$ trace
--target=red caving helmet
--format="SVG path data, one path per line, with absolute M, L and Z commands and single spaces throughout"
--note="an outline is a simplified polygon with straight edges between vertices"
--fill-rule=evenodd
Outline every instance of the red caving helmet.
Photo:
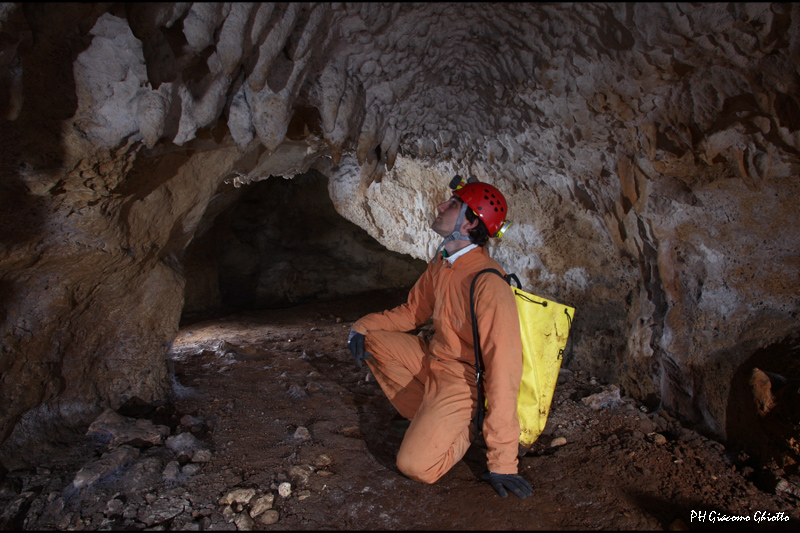
M 504 223 L 507 215 L 508 209 L 506 200 L 500 191 L 495 187 L 486 183 L 474 181 L 454 189 L 453 194 L 457 196 L 472 209 L 475 214 L 483 221 L 492 237 L 501 237 L 511 223 Z

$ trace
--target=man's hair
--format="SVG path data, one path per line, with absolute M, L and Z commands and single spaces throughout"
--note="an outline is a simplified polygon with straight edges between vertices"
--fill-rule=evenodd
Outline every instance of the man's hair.
M 467 207 L 466 212 L 466 220 L 471 223 L 477 219 L 478 223 L 474 228 L 469 231 L 470 240 L 475 244 L 482 246 L 486 245 L 490 237 L 489 231 L 482 220 L 474 212 L 471 208 Z

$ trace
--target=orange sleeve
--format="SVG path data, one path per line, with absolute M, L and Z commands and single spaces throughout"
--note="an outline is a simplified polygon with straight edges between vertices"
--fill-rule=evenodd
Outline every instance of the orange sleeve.
M 483 274 L 476 283 L 475 294 L 475 304 L 484 370 L 484 391 L 488 406 L 483 428 L 484 437 L 487 447 L 487 466 L 490 471 L 502 474 L 516 474 L 518 470 L 518 448 L 520 432 L 517 410 L 517 400 L 522 371 L 522 347 L 518 312 L 513 291 L 503 279 L 493 274 Z
M 434 275 L 433 271 L 435 267 L 433 263 L 429 263 L 428 267 L 409 292 L 409 296 L 407 302 L 390 310 L 366 315 L 354 323 L 351 329 L 365 335 L 372 331 L 380 330 L 405 332 L 413 330 L 426 322 L 433 314 L 435 295 L 433 283 Z

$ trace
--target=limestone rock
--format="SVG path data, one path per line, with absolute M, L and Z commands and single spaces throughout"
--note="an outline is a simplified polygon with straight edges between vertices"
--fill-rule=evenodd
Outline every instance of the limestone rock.
M 161 445 L 170 432 L 167 426 L 156 425 L 145 419 L 135 419 L 123 416 L 111 409 L 107 409 L 91 424 L 87 432 L 88 436 L 96 436 L 103 439 L 108 439 L 108 448 L 112 449 L 124 444 L 141 447 Z
M 193 457 L 193 454 L 205 449 L 205 444 L 192 434 L 184 432 L 178 435 L 175 435 L 168 438 L 165 443 L 168 448 L 177 454 L 184 453 L 189 457 Z
M 279 512 L 276 510 L 268 510 L 261 514 L 257 518 L 258 523 L 265 525 L 271 525 L 277 523 L 279 520 Z
M 179 482 L 181 473 L 180 463 L 176 460 L 168 462 L 162 474 L 164 481 L 171 482 Z
M 800 486 L 799 486 L 784 479 L 779 479 L 776 485 L 775 490 L 776 494 L 785 494 L 793 496 L 795 498 L 800 499 Z
M 612 385 L 608 390 L 594 394 L 582 399 L 581 401 L 592 409 L 597 410 L 614 407 L 621 403 L 620 392 L 618 387 Z
M 230 505 L 237 503 L 244 505 L 249 503 L 256 493 L 255 489 L 250 488 L 246 489 L 237 489 L 230 492 L 218 500 L 220 505 Z
M 301 487 L 308 486 L 309 478 L 314 471 L 313 467 L 309 465 L 296 465 L 291 467 L 290 466 L 288 473 L 289 477 L 296 486 Z
M 327 454 L 320 454 L 315 461 L 315 466 L 320 467 L 324 467 L 329 466 L 333 464 L 333 459 Z
M 121 490 L 127 493 L 140 493 L 153 488 L 162 480 L 163 472 L 165 468 L 162 461 L 157 457 L 144 457 L 137 460 L 125 470 L 121 477 Z
M 298 441 L 303 442 L 307 441 L 311 439 L 311 435 L 308 429 L 302 426 L 299 426 L 294 433 L 293 438 Z
M 193 432 L 197 432 L 202 431 L 206 427 L 206 423 L 202 420 L 189 414 L 185 414 L 180 421 L 181 426 Z
M 137 519 L 150 527 L 174 518 L 186 510 L 190 505 L 188 501 L 182 498 L 176 497 L 162 497 L 155 500 L 147 506 L 143 506 L 139 511 L 137 515 Z
M 206 463 L 210 461 L 212 456 L 211 452 L 206 449 L 198 449 L 193 452 L 191 459 L 192 463 Z
M 750 382 L 753 392 L 753 398 L 757 406 L 760 415 L 764 416 L 770 412 L 776 405 L 775 397 L 772 392 L 772 384 L 768 375 L 758 368 L 754 368 L 751 375 Z
M 243 531 L 241 530 L 247 531 L 252 530 L 255 524 L 251 517 L 245 513 L 238 513 L 234 516 L 233 521 L 236 526 L 238 530 Z
M 264 513 L 272 508 L 274 501 L 274 494 L 269 494 L 260 497 L 255 500 L 252 505 L 249 513 L 252 518 L 257 518 Z
M 195 475 L 203 469 L 203 465 L 198 463 L 191 463 L 184 465 L 181 469 L 181 474 L 187 478 Z
M 111 451 L 105 453 L 98 459 L 88 463 L 78 471 L 73 480 L 73 486 L 78 489 L 92 485 L 104 476 L 115 472 L 127 465 L 139 456 L 139 452 L 136 448 L 129 446 L 123 445 Z

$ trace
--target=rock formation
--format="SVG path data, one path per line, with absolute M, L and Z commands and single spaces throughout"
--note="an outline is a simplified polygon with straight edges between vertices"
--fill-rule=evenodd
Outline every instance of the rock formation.
M 798 198 L 800 161 L 800 6 L 789 3 L 614 4 L 286 3 L 0 3 L 0 92 L 2 155 L 0 186 L 0 441 L 21 443 L 45 427 L 87 424 L 99 413 L 132 399 L 161 400 L 168 386 L 165 352 L 176 334 L 185 298 L 187 249 L 238 199 L 268 177 L 323 174 L 335 210 L 391 251 L 427 261 L 438 244 L 427 224 L 455 172 L 493 183 L 506 193 L 513 225 L 491 253 L 531 291 L 576 306 L 573 364 L 621 387 L 624 393 L 667 409 L 711 435 L 724 438 L 732 377 L 745 364 L 782 374 L 800 374 L 796 356 L 792 368 L 766 368 L 752 357 L 798 332 L 800 245 Z M 269 275 L 259 283 L 269 292 Z

